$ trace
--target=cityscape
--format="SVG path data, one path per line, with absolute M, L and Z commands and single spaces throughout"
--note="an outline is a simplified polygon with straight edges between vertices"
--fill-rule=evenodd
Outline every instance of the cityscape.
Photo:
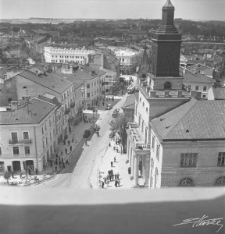
M 4 233 L 145 233 L 151 229 L 151 233 L 219 233 L 224 231 L 225 177 L 225 21 L 211 19 L 202 21 L 183 19 L 177 11 L 175 0 L 164 0 L 155 19 L 142 18 L 110 19 L 88 17 L 70 19 L 58 17 L 30 17 L 1 18 L 0 23 L 0 184 L 2 193 L 0 197 L 0 220 L 2 220 Z M 153 1 L 142 3 L 154 7 Z M 183 6 L 179 3 L 179 9 Z

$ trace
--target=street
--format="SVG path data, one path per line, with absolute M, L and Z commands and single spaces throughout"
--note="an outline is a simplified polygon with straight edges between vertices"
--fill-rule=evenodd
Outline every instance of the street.
M 39 186 L 54 187 L 71 187 L 77 189 L 86 189 L 98 186 L 98 169 L 101 163 L 107 149 L 109 142 L 110 127 L 109 123 L 112 118 L 111 115 L 114 109 L 119 108 L 121 108 L 126 100 L 127 94 L 122 97 L 122 98 L 113 108 L 113 109 L 104 111 L 99 111 L 100 116 L 97 123 L 100 127 L 100 134 L 99 138 L 95 133 L 86 147 L 83 143 L 84 140 L 79 144 L 72 154 L 71 161 L 70 159 L 70 164 L 61 174 L 57 174 L 54 178 L 49 181 L 39 185 Z

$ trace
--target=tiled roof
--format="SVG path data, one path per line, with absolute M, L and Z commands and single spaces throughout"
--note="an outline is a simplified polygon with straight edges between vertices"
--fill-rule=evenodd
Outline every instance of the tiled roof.
M 194 74 L 190 73 L 192 72 L 186 71 L 187 72 L 183 74 L 184 80 L 183 78 L 183 82 L 194 83 L 202 83 L 213 84 L 214 82 L 215 81 L 211 78 L 203 74 L 197 73 L 198 74 Z
M 40 123 L 55 107 L 55 105 L 45 101 L 35 98 L 29 100 L 29 102 L 28 107 L 26 104 L 21 106 L 20 108 L 14 111 L 6 111 L 0 112 L 0 125 L 5 125 L 26 124 L 33 124 Z
M 198 101 L 195 99 L 191 99 L 190 101 L 159 117 L 152 120 L 150 124 L 157 135 L 161 140 L 183 140 L 214 139 L 225 138 L 225 100 L 207 101 Z
M 41 75 L 37 75 L 33 72 L 29 71 L 25 71 L 19 74 L 19 76 L 21 76 L 38 84 L 56 92 L 61 94 L 67 90 L 72 84 L 70 81 L 68 81 L 62 77 L 55 73 L 51 72 L 52 73 L 46 72 L 46 73 Z M 39 71 L 38 68 L 37 70 Z

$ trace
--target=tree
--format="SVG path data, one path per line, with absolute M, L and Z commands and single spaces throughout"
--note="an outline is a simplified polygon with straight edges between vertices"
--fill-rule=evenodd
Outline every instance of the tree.
M 127 137 L 126 128 L 128 122 L 129 122 L 125 115 L 126 114 L 123 114 L 119 113 L 117 117 L 109 123 L 111 127 L 112 132 L 113 131 L 117 131 L 120 134 L 122 142 L 121 142 L 123 147 L 124 153 L 126 150 Z

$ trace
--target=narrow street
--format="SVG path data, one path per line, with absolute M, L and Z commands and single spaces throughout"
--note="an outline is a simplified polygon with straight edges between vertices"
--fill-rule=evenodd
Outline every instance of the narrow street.
M 103 111 L 99 111 L 100 117 L 97 122 L 100 127 L 100 134 L 99 138 L 95 133 L 86 146 L 81 142 L 74 151 L 70 162 L 70 166 L 64 170 L 62 174 L 57 174 L 54 178 L 49 181 L 39 185 L 39 186 L 54 187 L 69 187 L 77 189 L 87 189 L 91 188 L 94 182 L 96 188 L 98 181 L 98 169 L 102 161 L 102 157 L 104 156 L 108 146 L 109 142 L 110 127 L 109 124 L 112 118 L 112 113 L 115 108 L 121 108 L 126 100 L 127 95 L 124 95 L 120 101 L 110 110 Z

